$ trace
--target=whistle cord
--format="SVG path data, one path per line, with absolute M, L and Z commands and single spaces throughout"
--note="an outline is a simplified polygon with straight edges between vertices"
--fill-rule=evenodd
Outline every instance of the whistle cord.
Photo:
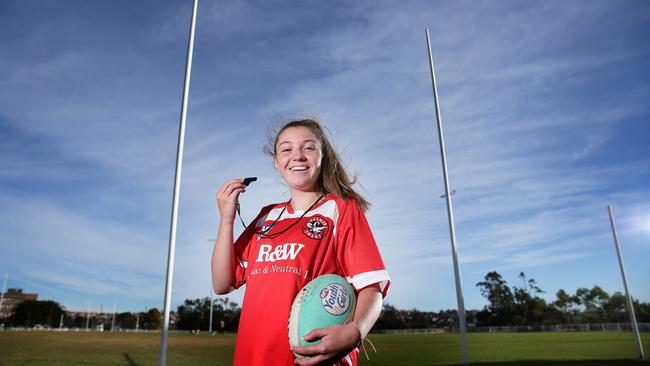
M 276 218 L 267 228 L 261 231 L 256 231 L 254 232 L 262 237 L 274 238 L 286 232 L 302 219 L 317 204 L 325 195 L 323 194 L 296 220 L 291 224 L 282 230 L 278 232 L 274 233 L 268 233 L 276 224 L 280 219 L 282 215 L 286 210 L 291 200 L 287 201 L 279 215 Z M 245 229 L 247 229 L 247 225 L 246 225 L 241 217 L 239 200 L 236 204 L 236 209 L 241 222 Z

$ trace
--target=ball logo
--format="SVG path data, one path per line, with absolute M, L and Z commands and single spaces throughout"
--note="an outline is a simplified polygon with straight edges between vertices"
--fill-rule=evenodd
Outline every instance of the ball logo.
M 332 283 L 323 288 L 320 293 L 321 302 L 325 310 L 332 315 L 344 315 L 350 307 L 351 300 L 349 292 L 342 286 L 336 283 Z
M 326 219 L 319 215 L 317 215 L 312 217 L 309 221 L 303 228 L 303 233 L 310 238 L 315 239 L 319 239 L 323 238 L 326 234 L 328 229 L 328 225 Z

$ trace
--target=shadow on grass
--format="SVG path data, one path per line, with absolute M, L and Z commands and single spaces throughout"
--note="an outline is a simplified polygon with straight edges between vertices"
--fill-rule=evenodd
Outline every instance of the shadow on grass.
M 137 363 L 132 359 L 128 353 L 123 353 L 123 355 L 127 361 L 129 366 L 139 366 L 138 363 Z
M 470 363 L 471 366 L 541 366 L 545 365 L 556 366 L 617 366 L 636 365 L 640 366 L 645 365 L 650 365 L 650 361 L 635 360 L 631 360 L 574 360 L 568 361 L 538 360 L 522 361 L 500 362 L 484 362 Z

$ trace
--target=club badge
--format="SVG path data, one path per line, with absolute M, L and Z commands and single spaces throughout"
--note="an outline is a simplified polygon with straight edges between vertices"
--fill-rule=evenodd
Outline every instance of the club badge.
M 316 239 L 317 240 L 323 238 L 326 234 L 328 230 L 328 226 L 327 222 L 324 217 L 315 214 L 303 228 L 303 233 L 307 236 L 312 239 Z

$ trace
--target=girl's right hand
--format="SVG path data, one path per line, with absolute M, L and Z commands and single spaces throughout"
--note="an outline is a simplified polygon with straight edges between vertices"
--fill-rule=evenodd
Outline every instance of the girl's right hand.
M 243 183 L 243 179 L 236 179 L 232 180 L 226 181 L 216 194 L 217 202 L 221 217 L 222 220 L 229 220 L 230 222 L 234 221 L 236 213 L 236 206 L 239 195 L 246 190 L 246 186 Z

